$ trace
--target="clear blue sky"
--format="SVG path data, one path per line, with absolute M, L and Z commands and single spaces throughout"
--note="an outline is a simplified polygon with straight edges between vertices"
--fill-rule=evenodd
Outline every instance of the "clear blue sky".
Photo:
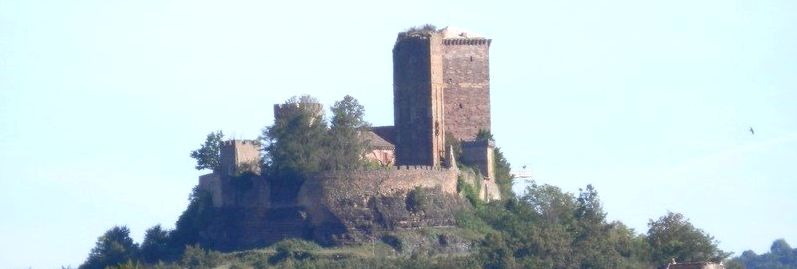
M 774 1 L 618 1 L 455 1 L 431 3 L 424 1 L 336 1 L 271 3 L 267 1 L 78 1 L 0 0 L 0 225 L 0 268 L 49 268 L 80 264 L 101 234 L 113 225 L 128 225 L 139 242 L 146 228 L 159 223 L 171 228 L 186 205 L 189 192 L 202 172 L 194 170 L 188 153 L 199 146 L 208 132 L 219 129 L 236 138 L 255 138 L 272 120 L 271 105 L 294 95 L 311 94 L 328 104 L 350 93 L 366 106 L 368 120 L 376 125 L 392 125 L 392 77 L 391 50 L 397 32 L 422 23 L 457 26 L 493 38 L 491 53 L 492 113 L 495 137 L 515 168 L 527 164 L 539 182 L 553 184 L 573 193 L 587 184 L 595 185 L 610 217 L 645 233 L 647 221 L 672 211 L 684 213 L 697 226 L 715 236 L 723 249 L 740 253 L 747 248 L 763 253 L 777 237 L 797 245 L 797 31 L 797 1 Z

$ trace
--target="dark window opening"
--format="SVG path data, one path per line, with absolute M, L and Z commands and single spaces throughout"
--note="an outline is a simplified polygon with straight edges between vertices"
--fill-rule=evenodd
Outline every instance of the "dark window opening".
M 459 107 L 461 110 L 463 107 L 463 106 L 460 102 Z
M 470 57 L 470 61 L 472 62 L 473 61 L 473 57 L 471 55 Z

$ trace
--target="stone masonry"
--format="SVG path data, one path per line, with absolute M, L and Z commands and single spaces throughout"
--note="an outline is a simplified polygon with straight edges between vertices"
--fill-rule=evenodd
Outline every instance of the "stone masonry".
M 255 174 L 260 174 L 260 145 L 258 141 L 254 140 L 229 140 L 223 142 L 221 152 L 221 172 L 225 175 L 236 175 L 245 172 L 251 172 Z
M 462 141 L 474 140 L 480 130 L 490 131 L 489 50 L 491 40 L 453 29 L 447 28 L 439 31 L 412 31 L 400 33 L 393 50 L 394 70 L 394 113 L 396 156 L 396 165 L 424 165 L 439 166 L 445 157 L 445 134 L 450 133 L 455 138 Z
M 377 169 L 346 171 L 328 171 L 308 176 L 293 189 L 274 183 L 279 181 L 260 173 L 260 144 L 254 140 L 230 140 L 223 143 L 221 153 L 221 170 L 199 177 L 199 188 L 209 192 L 218 218 L 203 233 L 217 249 L 236 249 L 264 246 L 289 237 L 310 239 L 333 244 L 361 241 L 380 230 L 411 229 L 422 227 L 443 227 L 455 225 L 455 213 L 466 206 L 457 191 L 458 171 L 452 148 L 446 149 L 446 133 L 462 142 L 462 163 L 473 166 L 481 173 L 470 173 L 473 184 L 480 186 L 479 196 L 488 201 L 501 198 L 494 177 L 494 142 L 475 139 L 480 130 L 490 130 L 489 48 L 491 40 L 462 31 L 446 28 L 439 31 L 411 31 L 400 33 L 393 49 L 393 65 L 394 126 L 374 127 L 361 135 L 371 147 L 365 157 L 378 162 L 382 166 Z M 314 115 L 309 124 L 323 116 L 323 108 L 319 103 L 298 103 L 274 106 L 275 117 L 308 109 Z M 425 193 L 430 208 L 418 209 L 411 206 L 410 193 Z M 286 203 L 281 195 L 296 198 Z
M 479 130 L 491 130 L 490 109 L 489 58 L 489 47 L 492 40 L 478 37 L 469 37 L 464 34 L 459 33 L 443 40 L 444 53 L 443 58 L 443 75 L 445 88 L 444 92 L 445 108 L 445 129 L 456 138 L 462 140 L 470 140 L 475 138 Z M 448 36 L 450 31 L 446 29 L 442 34 Z
M 396 156 L 396 164 L 401 165 L 422 165 L 439 166 L 441 160 L 444 155 L 444 141 L 445 133 L 443 103 L 442 44 L 442 36 L 438 34 L 420 33 L 401 33 L 393 49 L 394 79 L 394 113 Z

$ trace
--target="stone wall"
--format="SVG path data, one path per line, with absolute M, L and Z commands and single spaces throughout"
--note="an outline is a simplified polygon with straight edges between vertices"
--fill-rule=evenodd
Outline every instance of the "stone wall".
M 396 164 L 401 165 L 424 165 L 437 166 L 444 155 L 444 136 L 445 132 L 443 103 L 442 44 L 442 36 L 437 33 L 410 34 L 400 33 L 393 50 L 394 108 L 395 143 L 396 149 Z
M 473 170 L 467 169 L 462 171 L 461 169 L 460 176 L 463 180 L 465 184 L 468 184 L 475 187 L 478 192 L 477 194 L 479 199 L 487 202 L 501 199 L 501 195 L 500 190 L 495 180 L 492 180 L 482 175 L 478 170 Z
M 320 242 L 337 244 L 358 241 L 378 231 L 423 227 L 450 226 L 455 225 L 454 214 L 465 205 L 456 193 L 457 170 L 435 168 L 428 166 L 404 166 L 391 168 L 357 171 L 347 171 L 322 173 L 306 180 L 298 195 L 298 203 L 308 214 L 308 221 L 315 227 L 312 237 Z M 423 192 L 427 208 L 423 210 L 413 209 L 409 204 L 408 196 L 412 191 Z
M 461 144 L 462 148 L 461 161 L 463 164 L 475 167 L 485 176 L 492 179 L 495 179 L 494 166 L 494 150 L 495 146 L 493 141 L 485 140 L 476 140 L 474 141 L 463 141 Z
M 480 129 L 491 130 L 490 106 L 489 48 L 492 40 L 481 38 L 455 38 L 444 40 L 443 69 L 443 76 L 445 83 L 445 129 L 456 138 L 462 140 L 473 140 Z
M 198 188 L 209 193 L 211 197 L 213 206 L 215 207 L 219 207 L 223 206 L 222 196 L 223 197 L 221 182 L 221 178 L 218 174 L 214 173 L 210 173 L 199 177 Z
M 439 161 L 444 158 L 445 133 L 450 133 L 459 140 L 473 140 L 480 130 L 491 130 L 490 105 L 489 51 L 491 39 L 462 37 L 452 38 L 444 38 L 444 32 L 424 32 L 422 33 L 400 33 L 393 50 L 394 74 L 394 123 L 396 127 L 396 149 L 397 165 L 439 165 Z
M 271 206 L 270 191 L 270 185 L 263 177 L 253 174 L 243 174 L 235 177 L 212 173 L 199 177 L 198 189 L 206 191 L 210 194 L 212 200 L 213 206 L 218 208 L 225 207 L 258 208 L 268 208 Z
M 221 173 L 224 175 L 237 175 L 246 172 L 250 172 L 256 174 L 260 174 L 260 145 L 258 141 L 254 140 L 229 140 L 223 142 L 221 150 Z
M 368 241 L 376 232 L 425 227 L 455 226 L 454 214 L 464 208 L 465 204 L 458 196 L 456 188 L 458 170 L 427 166 L 393 166 L 368 170 L 348 171 L 335 171 L 320 173 L 305 179 L 298 191 L 295 203 L 275 203 L 271 191 L 287 191 L 262 176 L 247 173 L 236 177 L 211 174 L 200 177 L 199 188 L 210 192 L 213 203 L 213 220 L 201 233 L 212 249 L 231 250 L 262 247 L 286 238 L 312 239 L 323 244 L 342 244 Z M 424 205 L 421 209 L 411 206 L 409 196 L 413 192 L 421 192 L 416 194 Z
M 287 115 L 293 115 L 300 112 L 308 112 L 315 117 L 321 117 L 324 112 L 322 104 L 318 103 L 291 103 L 287 104 L 275 104 L 273 109 L 275 120 Z

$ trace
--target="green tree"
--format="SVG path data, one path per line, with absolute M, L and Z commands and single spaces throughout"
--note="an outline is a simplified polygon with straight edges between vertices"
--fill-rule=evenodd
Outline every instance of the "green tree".
M 290 98 L 282 105 L 282 109 L 275 116 L 275 121 L 273 125 L 265 128 L 260 138 L 265 146 L 265 162 L 268 173 L 277 176 L 283 176 L 293 174 L 302 174 L 316 172 L 322 170 L 322 161 L 327 157 L 326 146 L 327 125 L 324 120 L 323 113 L 316 98 L 308 96 Z
M 175 254 L 172 250 L 174 248 L 170 242 L 171 238 L 168 230 L 163 229 L 160 225 L 156 225 L 146 231 L 145 236 L 140 248 L 140 258 L 145 262 L 150 263 L 154 263 L 160 260 L 166 260 L 170 258 Z
M 500 234 L 495 234 L 491 233 L 486 235 L 485 239 L 480 243 L 480 259 L 483 263 L 483 268 L 493 269 L 516 268 L 520 268 L 514 256 L 514 250 L 507 244 L 507 240 Z
M 109 266 L 105 268 L 107 269 L 141 269 L 145 268 L 145 266 L 139 262 L 137 261 L 128 260 L 127 262 L 118 264 L 113 266 Z
M 680 213 L 667 212 L 669 213 L 655 221 L 651 219 L 648 224 L 649 228 L 647 236 L 651 249 L 651 258 L 654 263 L 661 265 L 670 262 L 673 258 L 677 261 L 689 262 L 698 261 L 719 261 L 724 259 L 731 254 L 724 252 L 717 247 L 718 242 L 714 238 L 714 237 L 695 227 Z
M 213 220 L 217 216 L 213 206 L 211 198 L 209 193 L 201 190 L 195 186 L 189 198 L 189 204 L 185 211 L 178 218 L 175 229 L 169 233 L 169 239 L 170 249 L 169 253 L 177 255 L 183 250 L 185 246 L 200 243 L 204 243 L 201 232 L 207 229 Z M 171 256 L 169 259 L 177 257 Z
M 728 264 L 735 264 L 736 268 L 759 269 L 797 269 L 797 248 L 793 248 L 783 239 L 778 239 L 773 242 L 768 253 L 758 255 L 754 252 L 750 250 L 742 252 L 742 255 L 731 260 Z
M 138 253 L 138 246 L 129 236 L 130 230 L 125 226 L 115 226 L 107 231 L 101 236 L 98 239 L 95 246 L 91 251 L 87 259 L 79 268 L 82 269 L 101 269 L 123 263 L 135 259 Z
M 183 268 L 194 269 L 205 269 L 214 268 L 220 265 L 223 261 L 222 254 L 216 251 L 209 251 L 202 248 L 198 245 L 189 245 L 185 247 L 184 253 L 181 259 L 180 263 Z
M 335 103 L 331 108 L 332 116 L 329 140 L 329 153 L 326 168 L 331 169 L 349 169 L 363 167 L 366 163 L 364 156 L 368 147 L 368 142 L 361 139 L 362 133 L 367 132 L 369 125 L 363 118 L 365 111 L 364 107 L 353 97 L 346 95 L 342 100 Z
M 789 244 L 783 239 L 776 239 L 772 244 L 770 248 L 770 253 L 776 256 L 788 256 L 793 255 L 793 251 Z
M 215 172 L 219 172 L 221 165 L 221 151 L 224 134 L 220 130 L 218 131 L 209 133 L 204 144 L 200 146 L 200 148 L 191 152 L 191 157 L 195 159 L 197 163 L 195 167 L 197 170 L 210 169 Z
M 590 184 L 576 196 L 562 191 L 557 187 L 549 185 L 539 185 L 533 182 L 520 197 L 511 197 L 502 202 L 492 202 L 476 209 L 480 217 L 501 235 L 493 236 L 488 240 L 501 240 L 505 242 L 481 242 L 480 256 L 485 267 L 508 268 L 512 267 L 529 268 L 589 268 L 624 269 L 649 268 L 647 243 L 642 236 L 638 235 L 620 223 L 607 223 L 603 209 L 596 190 Z

